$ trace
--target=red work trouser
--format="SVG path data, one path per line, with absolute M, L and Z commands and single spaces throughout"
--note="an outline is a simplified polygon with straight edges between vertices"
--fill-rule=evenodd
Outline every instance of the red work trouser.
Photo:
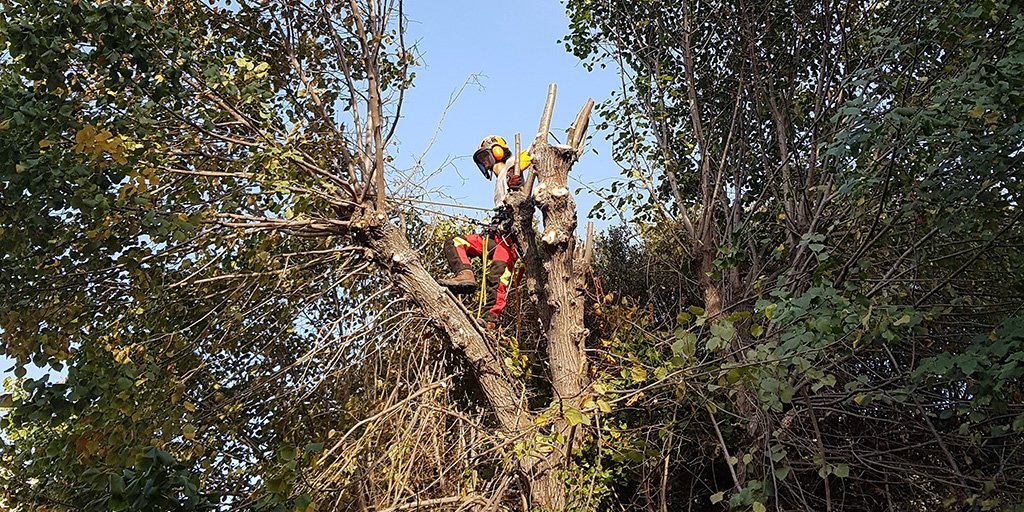
M 507 240 L 503 233 L 498 233 L 487 238 L 475 233 L 461 237 L 457 237 L 446 243 L 445 254 L 453 271 L 457 273 L 461 270 L 472 268 L 470 258 L 482 256 L 486 242 L 487 257 L 485 270 L 486 274 L 486 302 L 484 308 L 490 318 L 497 319 L 506 305 L 506 296 L 511 283 L 516 261 L 516 249 L 514 244 Z

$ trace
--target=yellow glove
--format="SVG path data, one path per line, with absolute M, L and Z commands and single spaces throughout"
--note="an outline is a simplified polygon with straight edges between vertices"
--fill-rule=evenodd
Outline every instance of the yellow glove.
M 519 171 L 521 172 L 529 167 L 530 167 L 532 161 L 530 156 L 528 152 L 524 150 L 520 153 L 519 162 Z

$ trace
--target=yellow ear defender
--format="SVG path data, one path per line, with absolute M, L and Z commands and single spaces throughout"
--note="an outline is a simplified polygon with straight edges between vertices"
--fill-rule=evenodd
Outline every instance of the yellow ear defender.
M 492 144 L 491 151 L 496 161 L 500 162 L 505 160 L 509 156 L 509 152 L 506 148 L 508 147 L 506 142 L 503 138 L 499 136 L 495 136 Z
M 506 142 L 501 136 L 489 136 L 481 143 L 480 148 L 473 154 L 473 159 L 482 173 L 487 179 L 491 179 L 490 172 L 491 168 L 498 162 L 503 162 L 508 159 L 511 154 Z

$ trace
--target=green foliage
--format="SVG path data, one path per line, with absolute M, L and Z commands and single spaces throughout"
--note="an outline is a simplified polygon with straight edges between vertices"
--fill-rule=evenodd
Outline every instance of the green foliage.
M 770 2 L 756 7 L 732 1 L 643 2 L 567 2 L 571 24 L 565 46 L 591 66 L 620 66 L 625 82 L 599 109 L 623 172 L 621 180 L 605 190 L 596 214 L 634 220 L 635 236 L 612 232 L 597 248 L 599 274 L 655 313 L 654 322 L 632 322 L 600 336 L 619 349 L 616 389 L 644 389 L 635 402 L 651 414 L 642 423 L 662 439 L 691 439 L 684 445 L 661 443 L 672 455 L 665 471 L 649 460 L 616 487 L 637 504 L 668 499 L 668 508 L 725 503 L 733 509 L 825 509 L 828 498 L 850 510 L 955 508 L 975 505 L 988 510 L 1013 510 L 1023 491 L 1003 471 L 1024 469 L 1022 458 L 1001 450 L 1020 442 L 1019 306 L 1024 295 L 1020 182 L 1024 14 L 1015 3 L 885 2 L 838 6 L 825 2 Z M 681 484 L 665 498 L 650 494 L 665 473 Z M 629 268 L 656 268 L 660 278 L 643 280 Z M 724 312 L 708 315 L 710 297 L 723 301 Z M 633 368 L 646 368 L 647 378 L 631 379 Z M 701 426 L 669 418 L 703 417 Z M 666 380 L 649 379 L 661 367 Z
M 346 422 L 306 423 L 321 408 L 361 415 L 363 405 L 344 385 L 328 386 L 310 368 L 330 367 L 337 361 L 321 349 L 331 333 L 360 333 L 347 325 L 369 324 L 375 313 L 354 306 L 391 300 L 365 272 L 367 261 L 329 237 L 301 239 L 273 230 L 243 227 L 246 219 L 296 220 L 337 216 L 325 193 L 338 185 L 308 174 L 309 165 L 334 165 L 342 148 L 334 130 L 310 119 L 315 102 L 291 65 L 272 11 L 257 3 L 236 2 L 228 8 L 195 2 L 0 2 L 0 351 L 17 362 L 14 373 L 20 377 L 32 363 L 64 378 L 21 379 L 4 401 L 1 494 L 9 507 L 87 508 L 94 510 L 198 510 L 221 507 L 219 494 L 232 494 L 232 505 L 303 508 L 311 502 L 294 483 L 312 464 L 312 453 L 277 465 L 269 463 L 278 447 L 321 443 L 325 432 Z M 304 44 L 294 58 L 317 63 L 332 80 L 317 84 L 331 116 L 344 81 L 336 73 L 344 66 L 358 77 L 366 75 L 352 55 L 329 53 L 323 44 Z M 380 72 L 387 87 L 408 81 L 402 70 L 409 58 L 391 53 Z M 319 13 L 306 13 L 289 27 L 299 33 L 324 32 Z M 366 335 L 383 343 L 404 330 L 391 324 L 382 336 Z M 277 492 L 263 492 L 275 477 L 283 480 Z M 316 400 L 297 399 L 324 385 Z

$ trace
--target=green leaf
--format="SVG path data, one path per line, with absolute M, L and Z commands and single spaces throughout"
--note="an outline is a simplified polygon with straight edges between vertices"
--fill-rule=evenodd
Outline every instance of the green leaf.
M 324 443 L 309 443 L 304 447 L 304 451 L 311 453 L 318 453 L 322 452 L 324 447 Z
M 564 412 L 564 416 L 568 425 L 571 426 L 575 426 L 581 424 L 585 424 L 590 425 L 589 418 L 580 411 L 576 409 L 572 408 L 567 408 Z
M 157 450 L 156 455 L 157 460 L 161 463 L 166 465 L 173 464 L 174 460 L 173 456 L 168 452 L 160 450 Z
M 307 494 L 301 494 L 295 498 L 295 505 L 293 510 L 297 511 L 301 511 L 306 509 L 312 502 L 312 498 Z
M 757 501 L 755 503 L 754 501 L 752 508 L 753 512 L 766 512 L 766 507 L 761 502 Z
M 286 444 L 285 446 L 282 446 L 279 452 L 279 457 L 282 461 L 286 462 L 294 460 L 296 454 L 295 452 L 295 448 Z
M 126 500 L 120 497 L 114 496 L 109 499 L 107 506 L 108 505 L 110 511 L 119 512 L 128 509 L 128 504 Z
M 712 504 L 716 504 L 724 500 L 724 492 L 719 492 L 710 496 L 710 500 Z
M 783 448 L 779 447 L 779 445 L 773 445 L 772 448 L 770 457 L 773 462 L 779 462 L 785 458 L 788 452 Z
M 281 490 L 283 482 L 281 477 L 275 477 L 267 480 L 267 490 L 271 493 L 277 494 Z
M 726 342 L 731 342 L 735 336 L 735 329 L 732 323 L 724 320 L 712 325 L 710 329 L 711 334 L 721 339 Z
M 125 481 L 121 475 L 114 474 L 109 476 L 109 485 L 110 491 L 113 495 L 120 496 L 124 494 L 125 490 Z
M 789 475 L 791 471 L 791 467 L 787 466 L 783 466 L 775 469 L 774 473 L 775 477 L 779 480 L 783 480 Z
M 752 315 L 749 311 L 739 311 L 731 314 L 724 319 L 729 322 L 734 323 L 744 321 Z
M 833 470 L 833 474 L 837 477 L 841 478 L 845 478 L 849 476 L 849 472 L 850 470 L 848 464 L 838 464 Z
M 697 339 L 696 334 L 686 331 L 677 330 L 676 335 L 677 341 L 673 343 L 671 347 L 674 354 L 684 358 L 691 361 L 695 356 L 696 352 L 696 345 Z

